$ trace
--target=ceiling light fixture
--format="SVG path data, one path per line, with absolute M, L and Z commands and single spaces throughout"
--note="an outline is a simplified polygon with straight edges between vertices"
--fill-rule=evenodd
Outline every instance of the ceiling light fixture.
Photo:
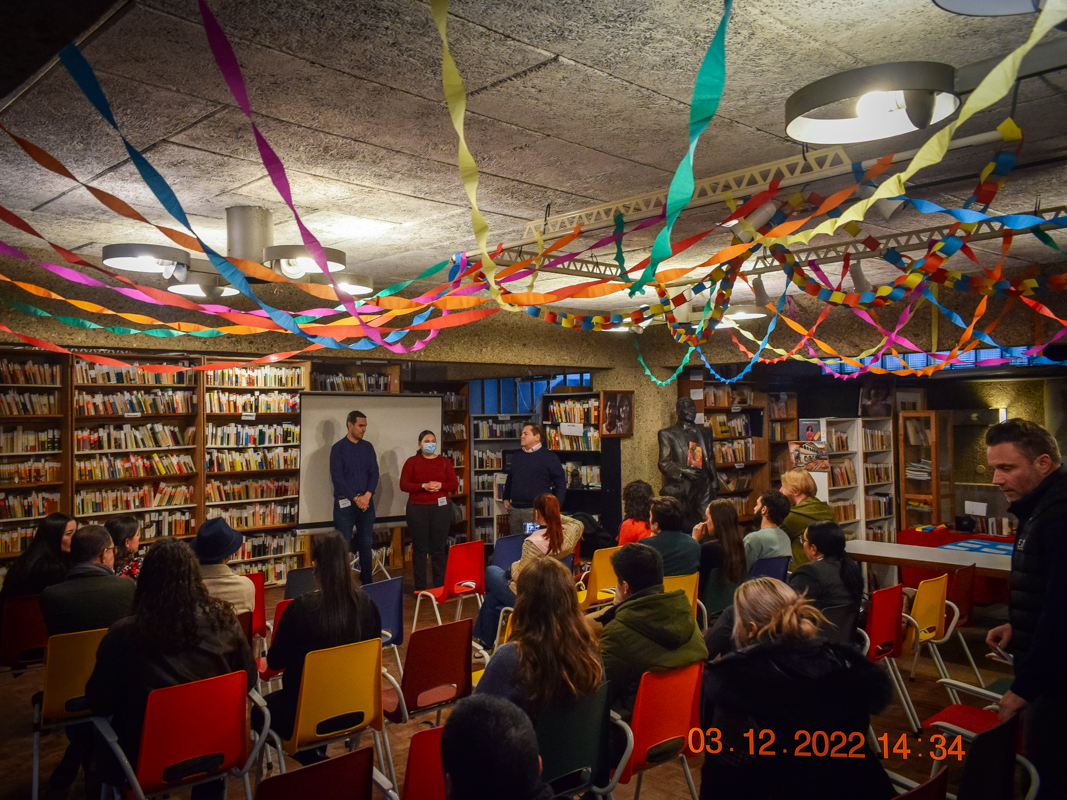
M 146 244 L 114 244 L 104 246 L 102 252 L 103 263 L 108 267 L 119 270 L 162 275 L 168 279 L 175 275 L 182 281 L 189 270 L 190 254 L 183 249 L 166 246 Z
M 951 65 L 934 62 L 915 61 L 875 65 L 847 71 L 818 80 L 802 88 L 786 100 L 786 132 L 789 137 L 800 142 L 831 145 L 874 141 L 925 129 L 949 117 L 959 106 L 959 98 L 954 94 L 955 71 Z
M 240 294 L 237 289 L 224 282 L 221 276 L 212 274 L 198 272 L 189 274 L 182 279 L 177 276 L 172 276 L 168 281 L 167 291 L 177 294 L 200 299 L 217 300 L 221 298 Z
M 337 287 L 341 290 L 353 296 L 367 295 L 373 293 L 374 289 L 374 283 L 372 278 L 368 275 L 354 274 L 346 273 L 345 280 L 337 282 Z
M 724 312 L 724 316 L 735 322 L 763 318 L 768 316 L 768 312 L 764 309 L 754 304 L 744 304 L 740 305 L 732 305 Z
M 983 17 L 994 17 L 1018 15 L 1039 12 L 1044 9 L 1047 0 L 933 0 L 934 4 L 943 10 L 957 15 Z M 1056 27 L 1061 30 L 1067 30 L 1067 22 L 1063 22 Z
M 264 248 L 263 253 L 263 263 L 292 280 L 301 278 L 308 274 L 321 273 L 322 271 L 310 255 L 306 247 L 299 245 L 278 245 Z M 342 251 L 331 248 L 323 248 L 326 256 L 328 269 L 331 273 L 346 270 L 346 254 Z

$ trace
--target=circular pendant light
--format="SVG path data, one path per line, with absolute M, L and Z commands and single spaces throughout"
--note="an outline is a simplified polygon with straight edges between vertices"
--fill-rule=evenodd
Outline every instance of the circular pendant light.
M 102 252 L 103 263 L 110 268 L 127 271 L 155 274 L 162 274 L 166 279 L 174 275 L 183 275 L 188 269 L 190 262 L 190 254 L 183 249 L 166 246 L 146 244 L 114 244 L 104 246 Z
M 859 68 L 823 78 L 795 92 L 786 100 L 786 134 L 796 141 L 824 145 L 855 143 L 873 141 L 925 129 L 949 117 L 959 107 L 959 99 L 954 93 L 955 69 L 950 65 L 934 62 L 900 62 Z
M 374 284 L 373 280 L 370 276 L 366 275 L 350 273 L 346 272 L 345 279 L 337 282 L 337 288 L 353 296 L 359 296 L 373 293 L 374 289 Z
M 221 276 L 205 273 L 190 273 L 182 279 L 175 276 L 168 280 L 167 290 L 173 293 L 197 299 L 217 300 L 221 298 L 239 294 L 239 290 L 223 282 Z
M 1011 16 L 1039 12 L 1043 10 L 1048 0 L 932 0 L 935 5 L 944 11 L 963 16 L 990 17 Z M 1067 20 L 1056 26 L 1060 30 L 1067 31 Z
M 292 280 L 301 278 L 308 274 L 322 273 L 322 271 L 303 245 L 278 245 L 264 248 L 263 255 L 263 263 Z M 342 251 L 331 248 L 323 248 L 325 253 L 329 272 L 343 271 L 346 267 L 346 254 Z

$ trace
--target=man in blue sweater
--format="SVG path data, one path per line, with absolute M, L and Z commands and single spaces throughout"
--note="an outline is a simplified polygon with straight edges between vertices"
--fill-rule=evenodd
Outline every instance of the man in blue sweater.
M 535 497 L 547 493 L 554 494 L 562 507 L 566 493 L 566 475 L 558 457 L 542 445 L 543 431 L 539 424 L 529 423 L 523 427 L 520 440 L 522 450 L 513 454 L 511 465 L 504 488 L 503 501 L 508 512 L 510 534 L 525 534 L 525 523 L 533 522 L 533 505 Z
M 373 560 L 372 549 L 375 514 L 373 495 L 378 485 L 379 469 L 373 444 L 363 439 L 367 426 L 367 416 L 359 411 L 352 411 L 347 418 L 347 435 L 332 446 L 330 460 L 330 469 L 334 495 L 333 519 L 335 528 L 343 535 L 353 552 L 359 552 L 362 584 L 367 584 L 373 581 Z M 353 550 L 353 529 L 356 533 L 356 546 Z

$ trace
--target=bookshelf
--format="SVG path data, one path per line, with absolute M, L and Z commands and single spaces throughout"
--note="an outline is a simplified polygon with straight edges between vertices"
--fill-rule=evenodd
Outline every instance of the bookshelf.
M 903 411 L 899 413 L 898 445 L 901 492 L 900 497 L 902 527 L 907 528 L 953 522 L 954 514 L 954 485 L 952 477 L 953 434 L 951 412 L 941 411 Z
M 771 485 L 776 488 L 780 487 L 780 475 L 791 468 L 788 443 L 799 440 L 799 425 L 796 393 L 773 392 L 768 394 L 767 407 L 767 415 L 770 425 L 768 441 L 769 445 L 770 473 Z
M 497 537 L 504 529 L 507 512 L 503 504 L 503 489 L 510 463 L 511 453 L 519 449 L 522 427 L 529 422 L 529 418 L 513 414 L 482 414 L 470 416 L 471 456 L 472 527 L 472 536 L 493 545 Z
M 453 523 L 449 538 L 449 544 L 472 541 L 472 478 L 469 466 L 471 446 L 471 420 L 469 415 L 468 396 L 469 386 L 465 383 L 446 386 L 442 402 L 442 439 L 440 450 L 443 456 L 451 459 L 459 482 L 458 490 L 452 494 L 452 501 L 463 510 L 463 520 Z
M 354 393 L 399 393 L 401 389 L 400 365 L 383 362 L 358 361 L 354 362 L 335 362 L 332 358 L 329 363 L 311 365 L 310 388 L 315 391 L 347 392 Z
M 865 525 L 864 538 L 870 541 L 895 542 L 897 530 L 897 508 L 893 421 L 891 417 L 861 419 L 862 470 L 861 478 L 864 488 L 864 513 Z

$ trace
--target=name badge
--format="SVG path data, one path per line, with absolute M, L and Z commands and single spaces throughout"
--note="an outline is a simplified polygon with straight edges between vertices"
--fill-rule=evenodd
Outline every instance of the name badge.
M 352 502 L 347 499 L 339 499 L 338 503 L 340 508 L 347 508 L 351 506 Z
M 445 497 L 440 497 L 437 501 L 437 505 L 440 506 L 445 506 L 449 500 Z

